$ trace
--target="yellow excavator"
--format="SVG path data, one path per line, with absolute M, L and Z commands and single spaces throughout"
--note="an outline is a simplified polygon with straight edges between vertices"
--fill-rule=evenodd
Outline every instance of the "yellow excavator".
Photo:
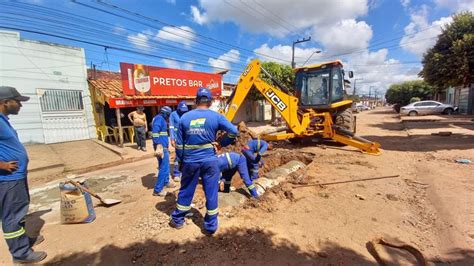
M 296 87 L 294 95 L 271 76 L 261 65 L 260 60 L 253 60 L 242 73 L 235 89 L 229 98 L 225 107 L 221 111 L 231 122 L 252 88 L 256 89 L 281 115 L 287 125 L 282 131 L 262 134 L 260 137 L 268 141 L 289 140 L 294 142 L 307 138 L 317 138 L 330 139 L 343 144 L 355 147 L 367 154 L 380 155 L 380 144 L 355 136 L 356 124 L 355 118 L 352 114 L 352 101 L 344 99 L 344 73 L 342 62 L 338 60 L 296 69 L 295 74 Z M 275 86 L 268 83 L 260 78 L 261 73 L 270 78 Z M 349 77 L 353 76 L 352 72 L 348 72 Z

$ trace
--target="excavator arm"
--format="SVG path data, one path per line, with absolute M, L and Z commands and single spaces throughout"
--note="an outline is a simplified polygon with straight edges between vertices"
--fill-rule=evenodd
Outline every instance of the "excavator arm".
M 253 60 L 247 67 L 240 77 L 237 85 L 224 110 L 221 111 L 229 121 L 232 121 L 252 88 L 256 89 L 281 115 L 287 124 L 291 132 L 287 132 L 275 134 L 265 134 L 261 137 L 270 141 L 283 140 L 298 137 L 306 137 L 320 135 L 324 138 L 332 139 L 338 142 L 358 148 L 364 152 L 371 154 L 380 154 L 379 148 L 380 144 L 369 141 L 342 131 L 343 135 L 333 123 L 331 115 L 327 112 L 317 113 L 312 110 L 298 114 L 299 104 L 299 99 L 284 91 L 283 86 L 279 89 L 267 83 L 259 77 L 260 72 L 262 71 L 271 78 L 271 76 L 262 68 L 259 60 Z M 324 122 L 311 122 L 314 119 Z

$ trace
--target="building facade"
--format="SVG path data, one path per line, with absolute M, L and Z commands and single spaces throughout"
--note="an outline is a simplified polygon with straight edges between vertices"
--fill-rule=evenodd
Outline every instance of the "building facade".
M 25 103 L 19 115 L 10 117 L 10 121 L 17 130 L 21 141 L 28 144 L 37 143 L 54 143 L 97 138 L 91 104 L 91 99 L 88 88 L 85 55 L 83 48 L 67 46 L 46 42 L 27 40 L 22 39 L 19 32 L 5 31 L 0 31 L 0 86 L 13 86 L 22 94 L 31 97 L 30 101 Z

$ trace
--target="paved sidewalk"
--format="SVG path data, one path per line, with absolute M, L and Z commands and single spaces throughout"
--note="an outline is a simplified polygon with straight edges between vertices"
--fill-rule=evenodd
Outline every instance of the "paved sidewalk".
M 33 186 L 38 183 L 42 183 L 57 179 L 69 174 L 78 174 L 139 160 L 152 157 L 153 151 L 151 140 L 147 140 L 148 151 L 144 152 L 136 149 L 134 144 L 127 143 L 123 148 L 94 140 L 77 141 L 45 145 L 44 144 L 36 145 L 27 145 L 26 148 L 28 152 L 30 160 L 29 167 L 29 178 L 30 182 Z

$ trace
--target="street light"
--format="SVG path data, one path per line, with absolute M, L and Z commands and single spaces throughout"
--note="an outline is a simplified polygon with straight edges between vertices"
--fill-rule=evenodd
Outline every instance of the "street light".
M 321 50 L 318 50 L 314 51 L 302 65 L 302 66 L 306 65 L 306 64 L 311 58 L 314 54 L 319 53 L 317 54 L 321 53 Z

